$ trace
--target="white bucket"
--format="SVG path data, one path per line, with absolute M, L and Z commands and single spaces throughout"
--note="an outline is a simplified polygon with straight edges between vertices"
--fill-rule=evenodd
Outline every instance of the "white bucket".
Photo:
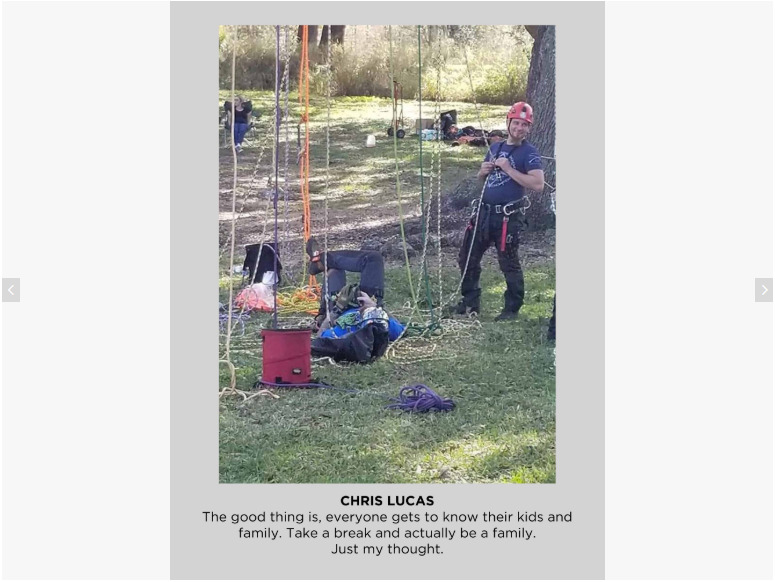
M 375 147 L 376 145 L 376 139 L 374 135 L 368 135 L 367 138 L 366 143 L 366 147 Z

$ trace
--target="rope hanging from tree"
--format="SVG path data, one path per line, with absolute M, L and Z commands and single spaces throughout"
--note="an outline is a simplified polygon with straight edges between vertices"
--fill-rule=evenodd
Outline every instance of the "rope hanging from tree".
M 442 192 L 441 183 L 441 145 L 442 139 L 441 108 L 441 73 L 443 61 L 441 38 L 442 40 L 441 30 L 437 29 L 437 49 L 435 61 L 435 65 L 437 74 L 436 85 L 435 118 L 439 124 L 433 144 L 432 154 L 432 163 L 435 159 L 436 164 L 432 164 L 432 175 L 435 171 L 437 182 L 437 236 L 436 240 L 437 252 L 438 276 L 438 288 L 439 306 L 443 303 L 442 265 L 441 234 L 441 196 Z M 433 188 L 431 188 L 431 200 L 433 197 Z
M 302 35 L 298 93 L 299 99 L 299 105 L 302 111 L 299 129 L 304 125 L 304 142 L 299 157 L 301 192 L 303 204 L 303 219 L 304 245 L 308 241 L 311 235 L 311 220 L 309 187 L 310 167 L 309 115 L 310 89 L 309 54 L 308 46 L 309 38 L 309 25 L 302 25 Z M 308 281 L 310 288 L 319 289 L 315 276 L 310 275 Z M 304 264 L 304 258 L 301 263 Z
M 288 182 L 288 174 L 289 154 L 290 138 L 289 131 L 290 127 L 289 120 L 289 78 L 290 62 L 289 29 L 288 25 L 283 25 L 284 33 L 283 55 L 284 61 L 284 68 L 282 84 L 282 88 L 284 99 L 284 103 L 283 122 L 285 131 L 284 138 L 285 143 L 284 152 L 283 185 L 284 211 L 284 243 L 285 241 L 283 256 L 290 256 L 289 217 L 289 204 L 288 195 L 289 191 Z
M 232 203 L 232 218 L 230 240 L 230 270 L 233 270 L 234 254 L 235 245 L 234 242 L 236 226 L 236 199 L 237 177 L 237 158 L 236 147 L 234 138 L 235 130 L 235 78 L 236 60 L 237 30 L 235 26 L 234 31 L 234 45 L 232 48 L 231 102 L 232 106 L 232 112 L 231 135 L 233 168 Z M 225 359 L 229 362 L 232 330 L 232 312 L 231 307 L 233 303 L 233 279 L 230 272 L 229 283 L 229 308 L 227 322 L 227 335 L 226 342 Z
M 277 257 L 279 251 L 278 228 L 278 201 L 279 193 L 278 189 L 279 177 L 279 134 L 281 119 L 281 114 L 279 98 L 280 98 L 280 28 L 278 24 L 276 27 L 276 46 L 275 55 L 276 59 L 275 76 L 275 139 L 273 160 L 275 173 L 273 207 L 274 205 L 274 237 L 273 270 L 274 274 L 278 272 L 277 266 L 278 262 Z M 278 284 L 272 285 L 273 293 L 273 326 L 276 330 L 278 326 L 278 311 L 277 290 Z
M 324 200 L 324 253 L 323 257 L 324 265 L 324 284 L 323 291 L 325 299 L 326 321 L 331 323 L 330 304 L 329 299 L 331 295 L 328 283 L 328 256 L 329 204 L 330 159 L 330 125 L 331 103 L 331 46 L 332 42 L 331 35 L 331 25 L 329 24 L 327 29 L 328 31 L 326 80 L 327 78 L 326 103 L 326 109 L 327 113 L 326 122 L 326 166 Z
M 427 243 L 428 239 L 427 228 L 430 217 L 430 205 L 431 201 L 429 198 L 427 215 L 423 213 L 421 222 L 422 226 L 423 250 L 421 265 L 426 292 L 426 296 L 432 320 L 435 320 L 433 309 L 433 305 L 429 282 L 427 267 Z M 418 52 L 418 105 L 419 111 L 418 116 L 422 121 L 422 25 L 417 25 Z M 422 131 L 418 136 L 419 144 L 420 186 L 421 210 L 425 208 L 424 194 L 423 149 Z
M 444 304 L 445 306 L 450 304 L 456 299 L 462 288 L 462 284 L 464 280 L 470 263 L 470 259 L 475 240 L 479 222 L 479 217 L 481 210 L 486 184 L 485 180 L 480 193 L 476 206 L 476 211 L 473 220 L 473 229 L 471 235 L 471 239 L 464 267 L 462 271 L 460 280 L 455 291 Z M 469 83 L 477 117 L 487 147 L 489 152 L 490 144 L 489 139 L 484 130 L 478 105 L 476 99 L 476 92 L 473 83 L 468 56 L 467 47 L 467 43 L 463 45 L 464 55 Z
M 408 255 L 404 225 L 404 219 L 401 195 L 397 140 L 397 132 L 393 131 L 393 137 L 395 168 L 395 176 L 396 192 L 398 204 L 401 237 L 403 245 L 406 268 L 407 268 L 408 282 L 413 303 L 414 309 L 417 310 L 417 300 L 412 281 L 412 277 L 411 268 Z M 393 48 L 392 25 L 388 26 L 390 68 L 391 86 L 395 87 L 395 79 L 393 53 Z M 393 119 L 394 128 L 397 120 L 394 110 Z

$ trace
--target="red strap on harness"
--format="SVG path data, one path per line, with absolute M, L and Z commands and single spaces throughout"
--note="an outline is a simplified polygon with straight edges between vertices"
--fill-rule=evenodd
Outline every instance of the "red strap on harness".
M 507 231 L 508 217 L 505 215 L 502 224 L 502 229 L 500 245 L 500 251 L 505 253 L 506 247 L 507 235 Z

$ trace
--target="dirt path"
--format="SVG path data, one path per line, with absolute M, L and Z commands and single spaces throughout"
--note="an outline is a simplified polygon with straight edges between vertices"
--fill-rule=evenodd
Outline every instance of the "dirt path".
M 388 264 L 404 262 L 400 238 L 399 208 L 396 194 L 394 161 L 388 157 L 390 144 L 383 144 L 383 151 L 367 157 L 363 148 L 357 148 L 340 132 L 332 141 L 332 148 L 340 157 L 331 156 L 328 192 L 328 248 L 381 249 Z M 243 245 L 274 240 L 274 188 L 269 179 L 274 173 L 271 163 L 271 147 L 246 147 L 238 157 L 237 217 L 235 243 L 235 264 L 241 264 L 244 256 Z M 287 197 L 281 188 L 278 195 L 278 237 L 284 268 L 296 273 L 303 261 L 303 212 L 294 147 L 290 149 Z M 456 162 L 446 162 L 442 190 L 441 241 L 445 264 L 454 265 L 469 211 L 466 207 L 458 210 L 446 203 L 445 197 L 478 166 L 480 151 L 463 151 L 458 153 L 459 148 L 445 155 L 458 155 Z M 422 250 L 422 223 L 420 219 L 419 173 L 407 164 L 402 170 L 402 205 L 405 235 L 410 246 L 410 257 L 415 263 Z M 232 149 L 220 148 L 219 208 L 219 241 L 222 268 L 228 260 L 232 212 Z M 554 260 L 554 231 L 525 233 L 521 253 L 524 264 Z M 313 235 L 322 240 L 325 229 L 325 207 L 326 179 L 324 171 L 318 169 L 311 175 L 310 186 Z M 437 227 L 436 200 L 431 209 L 431 234 L 435 235 Z M 315 143 L 310 150 L 324 159 L 323 143 Z M 404 142 L 405 158 L 411 158 L 415 144 Z M 434 242 L 428 242 L 428 256 L 435 256 Z M 282 186 L 285 163 L 280 164 L 280 182 Z M 262 161 L 256 170 L 259 154 Z

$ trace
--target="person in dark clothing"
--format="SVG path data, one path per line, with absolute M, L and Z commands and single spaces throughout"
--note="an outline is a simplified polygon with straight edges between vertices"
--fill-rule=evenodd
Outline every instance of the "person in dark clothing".
M 499 266 L 505 277 L 507 286 L 504 296 L 504 309 L 495 321 L 515 319 L 523 303 L 524 297 L 524 278 L 518 255 L 519 234 L 524 223 L 523 204 L 526 189 L 541 192 L 545 186 L 540 153 L 527 140 L 532 124 L 533 111 L 529 103 L 519 102 L 513 105 L 507 115 L 508 139 L 491 145 L 477 176 L 486 180 L 481 206 L 476 208 L 465 234 L 458 261 L 461 272 L 464 276 L 461 287 L 462 298 L 452 312 L 459 314 L 479 313 L 481 290 L 480 286 L 481 262 L 483 255 L 492 244 L 496 245 Z
M 243 139 L 249 128 L 250 118 L 250 114 L 252 110 L 252 105 L 250 101 L 246 101 L 242 96 L 236 96 L 234 103 L 234 143 L 236 151 L 241 153 Z M 224 103 L 224 109 L 227 115 L 226 128 L 230 131 L 232 124 L 232 104 L 229 100 Z
M 553 309 L 552 316 L 550 320 L 547 335 L 547 340 L 554 341 L 556 338 L 556 293 L 553 302 Z
M 341 250 L 322 252 L 316 239 L 312 236 L 307 242 L 306 248 L 310 261 L 308 271 L 310 275 L 316 275 L 322 273 L 327 266 L 328 270 L 327 276 L 329 289 L 329 295 L 334 295 L 347 285 L 346 272 L 360 273 L 359 289 L 375 299 L 377 306 L 381 306 L 384 298 L 384 262 L 381 254 L 376 251 Z M 325 304 L 322 299 L 321 306 L 325 311 Z
M 326 301 L 329 301 L 329 310 L 333 305 L 336 296 L 347 284 L 346 272 L 360 273 L 359 289 L 374 298 L 376 306 L 382 307 L 384 298 L 384 262 L 381 254 L 376 251 L 341 250 L 322 252 L 316 239 L 312 237 L 307 242 L 306 248 L 310 261 L 308 271 L 310 275 L 317 275 L 324 272 L 327 266 L 328 293 L 322 293 L 319 311 L 317 318 L 319 325 L 326 316 Z
M 440 124 L 440 128 L 443 140 L 451 140 L 455 138 L 457 133 L 457 129 L 453 118 L 451 114 L 448 112 L 441 115 Z

